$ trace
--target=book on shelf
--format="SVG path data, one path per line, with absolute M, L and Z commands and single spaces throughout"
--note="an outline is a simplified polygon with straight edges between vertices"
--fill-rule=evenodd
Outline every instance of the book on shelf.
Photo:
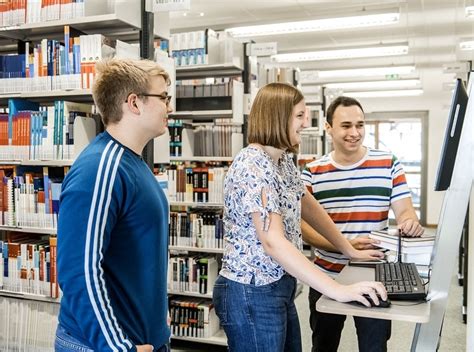
M 57 100 L 50 106 L 44 106 L 22 99 L 8 99 L 9 111 L 8 118 L 4 114 L 0 114 L 0 160 L 70 160 L 77 156 L 96 134 L 96 125 L 92 111 L 94 107 L 90 104 L 86 104 Z
M 171 296 L 169 299 L 169 303 L 171 323 L 171 332 L 173 336 L 203 338 L 210 338 L 218 332 L 220 324 L 213 305 L 212 301 L 198 298 Z
M 223 229 L 222 210 L 213 210 L 197 210 L 190 212 L 182 212 L 170 211 L 169 242 L 170 246 L 180 246 L 200 248 L 208 248 L 212 249 L 219 248 L 223 248 Z
M 187 255 L 178 255 L 176 256 L 171 256 L 168 269 L 168 289 L 174 291 L 201 294 L 211 294 L 215 282 L 218 274 L 218 265 L 216 258 L 209 256 L 195 255 L 191 256 Z
M 59 298 L 61 295 L 57 281 L 56 266 L 56 238 L 48 236 L 40 236 L 32 234 L 18 233 L 9 232 L 7 241 L 0 241 L 0 258 L 2 271 L 0 273 L 2 286 L 0 288 L 5 291 L 35 295 L 54 298 Z
M 195 163 L 187 165 L 180 164 L 176 165 L 171 165 L 167 171 L 169 192 L 170 201 L 213 203 L 219 203 L 223 202 L 223 184 L 227 168 L 226 166 L 219 167 L 203 166 L 197 166 Z

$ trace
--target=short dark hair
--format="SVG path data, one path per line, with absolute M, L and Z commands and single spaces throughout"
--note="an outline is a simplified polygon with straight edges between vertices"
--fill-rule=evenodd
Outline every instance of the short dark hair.
M 354 106 L 354 105 L 359 107 L 362 111 L 364 114 L 364 111 L 360 103 L 360 102 L 353 98 L 345 96 L 339 96 L 330 104 L 327 110 L 326 116 L 326 120 L 329 125 L 332 126 L 334 111 L 341 105 L 345 107 Z

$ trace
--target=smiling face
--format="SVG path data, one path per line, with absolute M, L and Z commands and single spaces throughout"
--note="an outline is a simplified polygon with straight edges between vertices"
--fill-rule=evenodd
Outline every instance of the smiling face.
M 365 135 L 365 120 L 363 111 L 356 105 L 347 106 L 339 105 L 334 112 L 332 122 L 332 126 L 326 123 L 326 131 L 332 138 L 334 148 L 336 152 L 349 156 L 358 154 L 361 150 Z
M 306 111 L 305 101 L 301 100 L 300 102 L 293 107 L 292 116 L 291 115 L 290 126 L 289 137 L 291 145 L 294 146 L 301 144 L 301 137 L 300 132 L 305 128 L 309 127 L 309 120 Z

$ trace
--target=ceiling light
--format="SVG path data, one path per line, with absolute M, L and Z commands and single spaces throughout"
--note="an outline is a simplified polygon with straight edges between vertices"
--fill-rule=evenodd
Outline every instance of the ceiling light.
M 416 96 L 424 94 L 422 89 L 413 89 L 411 90 L 397 90 L 375 91 L 368 91 L 354 92 L 350 92 L 348 95 L 355 98 L 359 98 L 380 97 L 391 97 L 412 96 Z
M 334 83 L 330 83 L 323 85 L 327 88 L 334 89 L 351 90 L 374 89 L 383 89 L 410 88 L 419 87 L 422 82 L 418 79 L 408 79 L 404 80 L 390 80 L 376 81 L 354 82 Z
M 464 41 L 459 43 L 460 50 L 466 51 L 474 49 L 474 40 L 470 40 L 468 41 Z
M 270 35 L 297 33 L 305 32 L 320 31 L 378 26 L 398 23 L 400 15 L 398 11 L 388 12 L 387 13 L 345 17 L 321 19 L 315 20 L 291 22 L 272 24 L 249 26 L 230 28 L 224 30 L 235 37 L 250 37 Z
M 465 9 L 465 13 L 466 17 L 470 18 L 474 17 L 474 6 L 467 6 Z
M 340 59 L 355 58 L 376 57 L 385 56 L 404 55 L 408 53 L 408 45 L 392 45 L 390 46 L 367 47 L 363 48 L 353 48 L 333 50 L 306 52 L 295 53 L 279 54 L 272 56 L 272 59 L 277 62 L 315 61 Z
M 320 79 L 335 78 L 365 77 L 372 76 L 389 76 L 407 74 L 411 74 L 415 72 L 415 66 L 393 66 L 389 67 L 376 67 L 368 68 L 352 69 L 330 70 L 326 70 L 322 71 L 318 70 L 313 70 L 301 71 L 300 76 L 301 79 L 307 81 Z

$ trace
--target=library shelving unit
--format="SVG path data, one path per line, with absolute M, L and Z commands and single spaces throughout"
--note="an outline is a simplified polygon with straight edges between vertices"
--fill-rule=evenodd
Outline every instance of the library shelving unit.
M 177 85 L 176 113 L 170 114 L 170 119 L 178 121 L 170 124 L 170 169 L 168 175 L 171 213 L 176 212 L 188 222 L 188 232 L 181 240 L 175 231 L 183 231 L 184 225 L 175 226 L 176 220 L 172 218 L 170 226 L 170 259 L 169 290 L 170 300 L 203 300 L 211 302 L 213 282 L 218 273 L 223 252 L 223 226 L 222 219 L 223 201 L 222 186 L 226 168 L 243 146 L 244 140 L 242 131 L 244 124 L 244 70 L 236 64 L 215 64 L 176 67 Z M 224 332 L 215 324 L 211 324 L 212 334 L 204 338 L 184 336 L 186 334 L 174 334 L 171 339 L 226 346 L 227 342 Z M 196 280 L 196 269 L 191 261 L 203 259 L 208 262 L 204 273 L 208 280 L 206 290 L 193 288 L 191 281 Z M 218 233 L 219 240 L 207 238 L 210 233 L 200 229 L 207 226 L 209 216 L 211 220 L 211 238 Z M 222 173 L 210 171 L 214 166 L 223 169 Z M 211 142 L 212 146 L 200 146 L 204 141 Z M 198 194 L 203 189 L 210 193 L 204 196 Z M 187 282 L 180 285 L 175 283 L 182 278 Z M 205 134 L 199 134 L 200 129 L 207 129 Z M 210 317 L 218 321 L 215 313 Z M 212 182 L 219 183 L 219 186 L 212 186 Z M 200 218 L 192 220 L 192 215 Z M 201 234 L 204 237 L 199 244 Z M 180 188 L 179 183 L 184 183 Z M 173 308 L 171 314 L 173 319 Z
M 23 219 L 19 211 L 18 214 L 2 213 L 2 218 L 9 219 L 0 225 L 0 287 L 0 350 L 22 350 L 51 351 L 53 347 L 61 294 L 58 288 L 54 262 L 56 241 L 55 221 L 50 223 L 29 218 L 29 213 Z M 70 31 L 71 37 L 102 34 L 113 40 L 121 40 L 127 42 L 139 42 L 142 32 L 149 36 L 148 30 L 154 26 L 142 29 L 143 15 L 143 0 L 117 1 L 86 0 L 81 3 L 84 8 L 83 14 L 77 18 L 42 20 L 35 23 L 0 23 L 0 54 L 25 53 L 25 43 L 39 44 L 42 40 L 59 42 L 65 40 L 66 26 Z M 0 79 L 0 103 L 1 111 L 5 116 L 11 99 L 36 103 L 49 107 L 59 100 L 68 102 L 93 104 L 91 90 L 79 87 L 56 89 L 53 80 L 60 77 L 47 75 L 41 78 L 48 81 L 49 89 L 33 89 L 27 78 L 13 78 Z M 19 158 L 8 154 L 8 149 L 4 149 L 6 153 L 0 153 L 0 170 L 11 172 L 13 178 L 16 174 L 33 170 L 44 178 L 55 176 L 56 170 L 60 170 L 63 178 L 73 161 L 74 153 L 68 158 L 49 157 Z M 13 256 L 25 256 L 30 261 L 33 254 L 42 257 L 43 244 L 29 241 L 28 236 L 39 236 L 41 242 L 48 236 L 51 249 L 47 254 L 49 263 L 39 270 L 28 267 L 24 277 L 22 268 L 8 277 L 8 269 L 13 270 Z M 9 250 L 8 238 L 13 238 L 19 241 L 13 248 L 19 253 L 11 253 L 7 258 L 3 258 L 5 246 Z M 4 190 L 2 178 L 0 203 L 3 211 L 4 201 L 10 202 L 11 194 L 3 194 Z M 33 202 L 33 194 L 27 192 L 26 202 Z M 101 129 L 94 122 L 93 136 Z M 30 12 L 23 9 L 25 18 L 30 17 Z M 31 148 L 32 144 L 25 140 L 26 148 Z M 77 78 L 81 81 L 81 73 L 76 72 Z M 28 226 L 36 221 L 40 226 Z M 32 155 L 31 149 L 23 155 Z M 5 138 L 3 129 L 0 138 Z M 49 289 L 52 294 L 44 294 Z M 10 185 L 9 192 L 15 187 Z M 14 277 L 14 281 L 7 280 Z

